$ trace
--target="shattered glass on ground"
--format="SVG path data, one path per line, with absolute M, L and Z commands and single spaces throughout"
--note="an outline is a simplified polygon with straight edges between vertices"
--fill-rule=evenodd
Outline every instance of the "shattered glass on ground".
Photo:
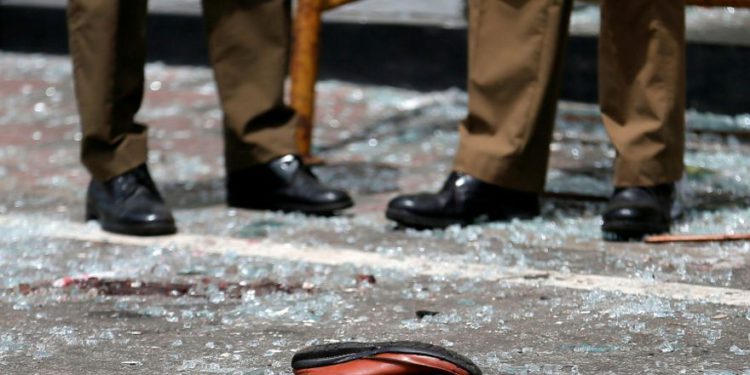
M 382 215 L 386 202 L 397 193 L 436 189 L 450 169 L 457 142 L 456 124 L 465 114 L 466 94 L 458 89 L 428 93 L 334 82 L 321 82 L 315 145 L 327 164 L 315 169 L 324 181 L 353 191 L 358 206 L 340 216 L 321 218 L 226 209 L 224 205 L 221 141 L 221 116 L 209 69 L 149 65 L 146 101 L 138 119 L 151 125 L 150 168 L 174 210 L 182 233 L 173 239 L 139 240 L 101 234 L 95 223 L 82 224 L 82 203 L 88 176 L 78 163 L 79 130 L 67 59 L 2 53 L 0 57 L 0 190 L 0 312 L 0 372 L 54 374 L 93 369 L 98 373 L 288 374 L 291 355 L 303 346 L 345 340 L 419 340 L 445 346 L 468 355 L 489 374 L 680 373 L 742 374 L 750 372 L 750 300 L 742 300 L 750 284 L 750 244 L 745 242 L 686 245 L 609 244 L 599 239 L 601 200 L 609 195 L 613 151 L 594 106 L 561 102 L 555 134 L 543 216 L 536 220 L 457 227 L 439 231 L 396 230 Z M 750 164 L 749 117 L 689 112 L 687 173 L 680 185 L 681 216 L 674 230 L 678 233 L 748 233 Z M 337 263 L 329 254 L 360 254 L 370 264 Z M 295 260 L 275 253 L 290 250 Z

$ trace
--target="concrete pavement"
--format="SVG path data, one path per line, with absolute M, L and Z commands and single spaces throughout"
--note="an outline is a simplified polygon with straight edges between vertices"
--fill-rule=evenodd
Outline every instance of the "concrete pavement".
M 423 92 L 329 81 L 321 83 L 316 148 L 329 164 L 316 170 L 325 181 L 354 191 L 357 207 L 337 217 L 323 218 L 226 209 L 224 202 L 221 143 L 221 118 L 209 69 L 149 65 L 147 98 L 140 119 L 151 126 L 150 167 L 177 215 L 180 235 L 148 239 L 109 235 L 82 221 L 82 202 L 88 177 L 77 161 L 80 138 L 67 58 L 0 53 L 0 273 L 0 374 L 203 374 L 288 374 L 291 355 L 305 345 L 344 340 L 415 339 L 446 346 L 470 356 L 488 374 L 631 374 L 635 373 L 750 374 L 750 244 L 744 242 L 692 245 L 611 244 L 601 241 L 598 228 L 601 203 L 546 198 L 543 216 L 537 220 L 434 231 L 398 231 L 382 217 L 385 203 L 398 192 L 435 189 L 448 171 L 457 140 L 456 123 L 465 113 L 466 95 L 459 90 Z M 750 215 L 748 116 L 725 116 L 691 112 L 687 161 L 690 167 L 680 189 L 684 214 L 674 231 L 686 233 L 747 232 Z M 604 197 L 609 194 L 609 169 L 613 154 L 592 105 L 561 103 L 547 190 Z

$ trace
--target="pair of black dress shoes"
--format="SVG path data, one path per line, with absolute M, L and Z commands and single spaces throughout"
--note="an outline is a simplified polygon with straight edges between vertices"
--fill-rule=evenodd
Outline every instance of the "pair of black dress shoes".
M 387 217 L 403 226 L 417 228 L 443 228 L 453 225 L 466 225 L 483 221 L 502 221 L 532 218 L 540 214 L 539 195 L 504 188 L 483 182 L 466 174 L 452 173 L 439 192 L 400 196 L 390 202 L 386 213 Z M 274 210 L 322 215 L 330 214 L 353 206 L 353 201 L 346 192 L 326 187 L 297 156 L 288 155 L 251 168 L 228 173 L 226 186 L 228 206 L 237 208 Z M 152 179 L 146 166 L 142 166 L 105 182 L 91 181 L 87 196 L 86 220 L 98 220 L 104 230 L 128 235 L 162 235 L 176 233 L 175 221 Z M 634 187 L 616 189 L 604 215 L 603 230 L 606 238 L 616 240 L 636 239 L 648 234 L 669 232 L 671 220 L 670 214 L 675 188 L 670 184 L 647 188 Z
M 353 206 L 353 201 L 346 192 L 326 187 L 321 183 L 299 157 L 292 155 L 286 155 L 270 162 L 242 170 L 228 173 L 226 183 L 228 205 L 236 208 L 291 211 L 323 215 L 332 213 Z M 143 236 L 172 234 L 176 232 L 175 220 L 153 181 L 145 164 L 105 182 L 92 181 L 88 188 L 86 216 L 87 220 L 98 220 L 104 230 L 116 233 Z
M 483 182 L 469 175 L 453 172 L 439 192 L 400 196 L 390 202 L 386 214 L 388 218 L 408 227 L 419 228 L 442 228 L 452 225 L 465 225 L 485 221 L 504 221 L 533 218 L 540 214 L 540 203 L 538 194 L 508 189 Z M 675 194 L 674 184 L 665 184 L 652 187 L 628 187 L 616 189 L 604 212 L 602 229 L 605 239 L 616 241 L 638 240 L 649 234 L 657 234 L 669 232 L 671 224 L 671 211 Z

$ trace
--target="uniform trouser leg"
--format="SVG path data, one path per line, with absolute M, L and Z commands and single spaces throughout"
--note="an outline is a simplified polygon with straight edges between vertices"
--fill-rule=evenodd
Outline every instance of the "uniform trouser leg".
M 288 3 L 283 0 L 203 0 L 204 15 L 208 34 L 210 55 L 225 116 L 225 145 L 226 165 L 228 170 L 239 170 L 286 154 L 295 153 L 294 134 L 297 118 L 294 112 L 284 104 L 284 83 L 288 70 L 288 60 L 291 28 Z
M 145 39 L 147 4 L 146 0 L 69 0 L 68 14 L 69 40 L 73 62 L 75 85 L 83 133 L 82 146 L 82 161 L 94 178 L 102 181 L 121 174 L 145 162 L 147 158 L 147 128 L 134 122 L 134 117 L 140 107 L 143 93 L 145 54 Z
M 467 173 L 478 179 L 511 189 L 535 192 L 543 190 L 549 155 L 549 149 L 555 117 L 561 75 L 562 57 L 567 38 L 569 17 L 572 7 L 572 0 L 471 0 L 469 34 L 469 115 L 460 128 L 461 139 L 454 166 L 455 170 Z
M 600 44 L 599 74 L 600 80 L 600 100 L 605 126 L 617 151 L 614 184 L 619 187 L 634 186 L 650 186 L 677 181 L 683 176 L 685 90 L 685 29 L 684 0 L 605 0 L 602 4 L 602 24 Z
M 472 0 L 470 35 L 469 116 L 461 127 L 461 140 L 454 168 L 503 187 L 528 191 L 539 191 L 543 188 L 555 111 L 555 102 L 559 85 L 560 59 L 566 32 L 569 5 L 559 0 Z M 602 6 L 602 33 L 600 51 L 600 99 L 606 127 L 619 154 L 615 164 L 615 186 L 649 186 L 679 180 L 683 172 L 685 87 L 684 28 L 684 0 L 679 0 L 604 0 Z

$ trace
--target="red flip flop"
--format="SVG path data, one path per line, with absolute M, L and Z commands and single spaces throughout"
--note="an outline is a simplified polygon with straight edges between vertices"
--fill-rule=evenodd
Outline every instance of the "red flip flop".
M 341 343 L 317 346 L 307 348 L 297 353 L 292 360 L 292 365 L 295 375 L 482 375 L 481 370 L 468 359 L 445 348 L 418 342 L 389 342 L 387 343 Z

